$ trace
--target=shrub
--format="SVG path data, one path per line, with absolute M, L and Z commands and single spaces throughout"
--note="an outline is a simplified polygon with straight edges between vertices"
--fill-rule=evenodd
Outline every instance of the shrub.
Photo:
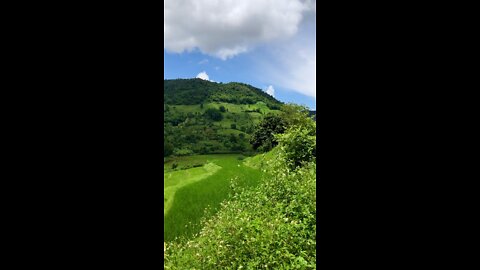
M 314 123 L 310 128 L 306 127 L 297 127 L 290 129 L 287 133 L 283 134 L 276 135 L 277 141 L 279 142 L 282 155 L 283 155 L 285 162 L 290 168 L 290 169 L 294 169 L 299 166 L 303 163 L 311 161 L 315 159 L 316 155 L 316 136 L 310 134 L 315 131 L 315 122 L 311 121 Z

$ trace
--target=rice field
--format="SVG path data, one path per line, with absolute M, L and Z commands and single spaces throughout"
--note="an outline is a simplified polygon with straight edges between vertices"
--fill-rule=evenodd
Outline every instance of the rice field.
M 169 241 L 173 240 L 177 237 L 184 238 L 188 238 L 201 230 L 200 221 L 203 217 L 208 217 L 214 214 L 218 209 L 222 201 L 228 198 L 231 192 L 231 180 L 234 179 L 237 186 L 244 187 L 249 187 L 257 185 L 260 181 L 262 174 L 260 170 L 245 165 L 243 161 L 239 159 L 239 154 L 224 154 L 222 155 L 201 155 L 178 158 L 170 161 L 164 164 L 164 235 L 165 241 Z M 172 169 L 173 162 L 177 164 L 176 168 Z M 190 168 L 194 163 L 197 167 Z

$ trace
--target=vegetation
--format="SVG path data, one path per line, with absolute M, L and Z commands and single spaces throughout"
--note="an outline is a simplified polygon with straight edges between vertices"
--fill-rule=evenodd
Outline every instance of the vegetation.
M 286 125 L 284 121 L 281 117 L 274 115 L 267 115 L 262 121 L 256 128 L 250 140 L 250 142 L 254 149 L 258 149 L 263 152 L 267 152 L 277 145 L 277 141 L 274 135 L 283 133 L 286 129 Z
M 164 269 L 316 269 L 316 132 L 315 113 L 302 106 L 291 104 L 283 104 L 259 89 L 242 83 L 221 84 L 199 79 L 182 80 L 164 80 L 164 237 L 166 241 L 164 247 Z
M 260 89 L 254 87 L 243 83 L 233 83 L 222 84 L 199 79 L 179 79 L 175 80 L 164 80 L 164 104 L 181 105 L 189 105 L 216 102 L 224 102 L 234 104 L 254 104 L 259 101 L 264 102 L 270 109 L 275 110 L 280 109 L 280 102 L 275 99 L 271 96 Z
M 204 218 L 200 223 L 201 230 L 190 239 L 186 238 L 164 244 L 165 269 L 316 269 L 316 167 L 315 134 L 316 124 L 311 118 L 306 117 L 301 107 L 290 106 L 287 110 L 293 112 L 284 118 L 286 129 L 284 133 L 274 136 L 279 144 L 269 152 L 245 159 L 240 171 L 250 168 L 254 171 L 263 170 L 264 176 L 259 186 L 246 189 L 234 174 L 226 177 L 231 180 L 229 191 L 232 195 L 230 199 L 223 201 L 217 214 Z M 184 199 L 196 194 L 192 191 Z M 194 184 L 200 186 L 205 180 Z M 194 207 L 196 201 L 188 207 Z
M 244 165 L 241 160 L 243 156 L 231 154 L 229 155 L 212 155 L 192 156 L 175 159 L 164 164 L 165 177 L 164 188 L 164 237 L 166 241 L 173 241 L 176 237 L 187 238 L 200 231 L 202 225 L 200 222 L 201 218 L 209 217 L 218 211 L 220 204 L 223 200 L 227 199 L 231 191 L 229 179 L 234 178 L 238 186 L 243 187 L 250 187 L 258 184 L 262 175 L 261 171 Z M 173 170 L 168 168 L 170 163 L 177 164 L 183 170 Z M 189 164 L 200 164 L 202 167 L 197 167 L 189 166 Z
M 221 115 L 221 110 L 219 110 L 215 108 L 210 108 L 205 111 L 205 116 L 214 121 L 221 121 L 223 118 L 222 113 Z M 223 105 L 222 107 L 224 108 Z
M 261 90 L 245 84 L 236 83 L 220 84 L 197 79 L 188 80 L 164 80 L 164 157 L 183 155 L 223 153 L 251 153 L 255 150 L 249 141 L 256 125 L 268 114 L 280 114 L 281 103 Z

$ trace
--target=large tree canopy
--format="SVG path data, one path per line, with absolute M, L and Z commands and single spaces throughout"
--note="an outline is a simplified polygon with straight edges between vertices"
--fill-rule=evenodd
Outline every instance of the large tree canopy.
M 274 136 L 276 134 L 280 134 L 284 132 L 286 128 L 286 125 L 284 121 L 281 117 L 274 115 L 267 115 L 260 123 L 256 128 L 252 136 L 250 141 L 254 149 L 257 149 L 264 152 L 271 150 L 275 146 L 278 144 Z

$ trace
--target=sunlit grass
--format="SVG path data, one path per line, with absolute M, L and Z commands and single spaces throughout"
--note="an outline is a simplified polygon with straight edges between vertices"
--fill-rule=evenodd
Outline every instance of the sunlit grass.
M 238 159 L 239 155 L 227 154 L 229 155 L 217 155 L 195 156 L 188 157 L 176 161 L 180 166 L 186 162 L 197 162 L 200 160 L 208 160 L 207 166 L 185 170 L 169 172 L 165 173 L 165 184 L 164 193 L 166 200 L 164 211 L 164 237 L 166 241 L 172 240 L 176 237 L 189 237 L 201 230 L 200 221 L 202 217 L 208 217 L 215 213 L 219 208 L 221 202 L 229 197 L 231 180 L 235 178 L 238 186 L 243 187 L 255 186 L 259 183 L 262 173 L 258 170 L 244 165 L 242 161 Z M 207 212 L 204 211 L 208 208 Z

